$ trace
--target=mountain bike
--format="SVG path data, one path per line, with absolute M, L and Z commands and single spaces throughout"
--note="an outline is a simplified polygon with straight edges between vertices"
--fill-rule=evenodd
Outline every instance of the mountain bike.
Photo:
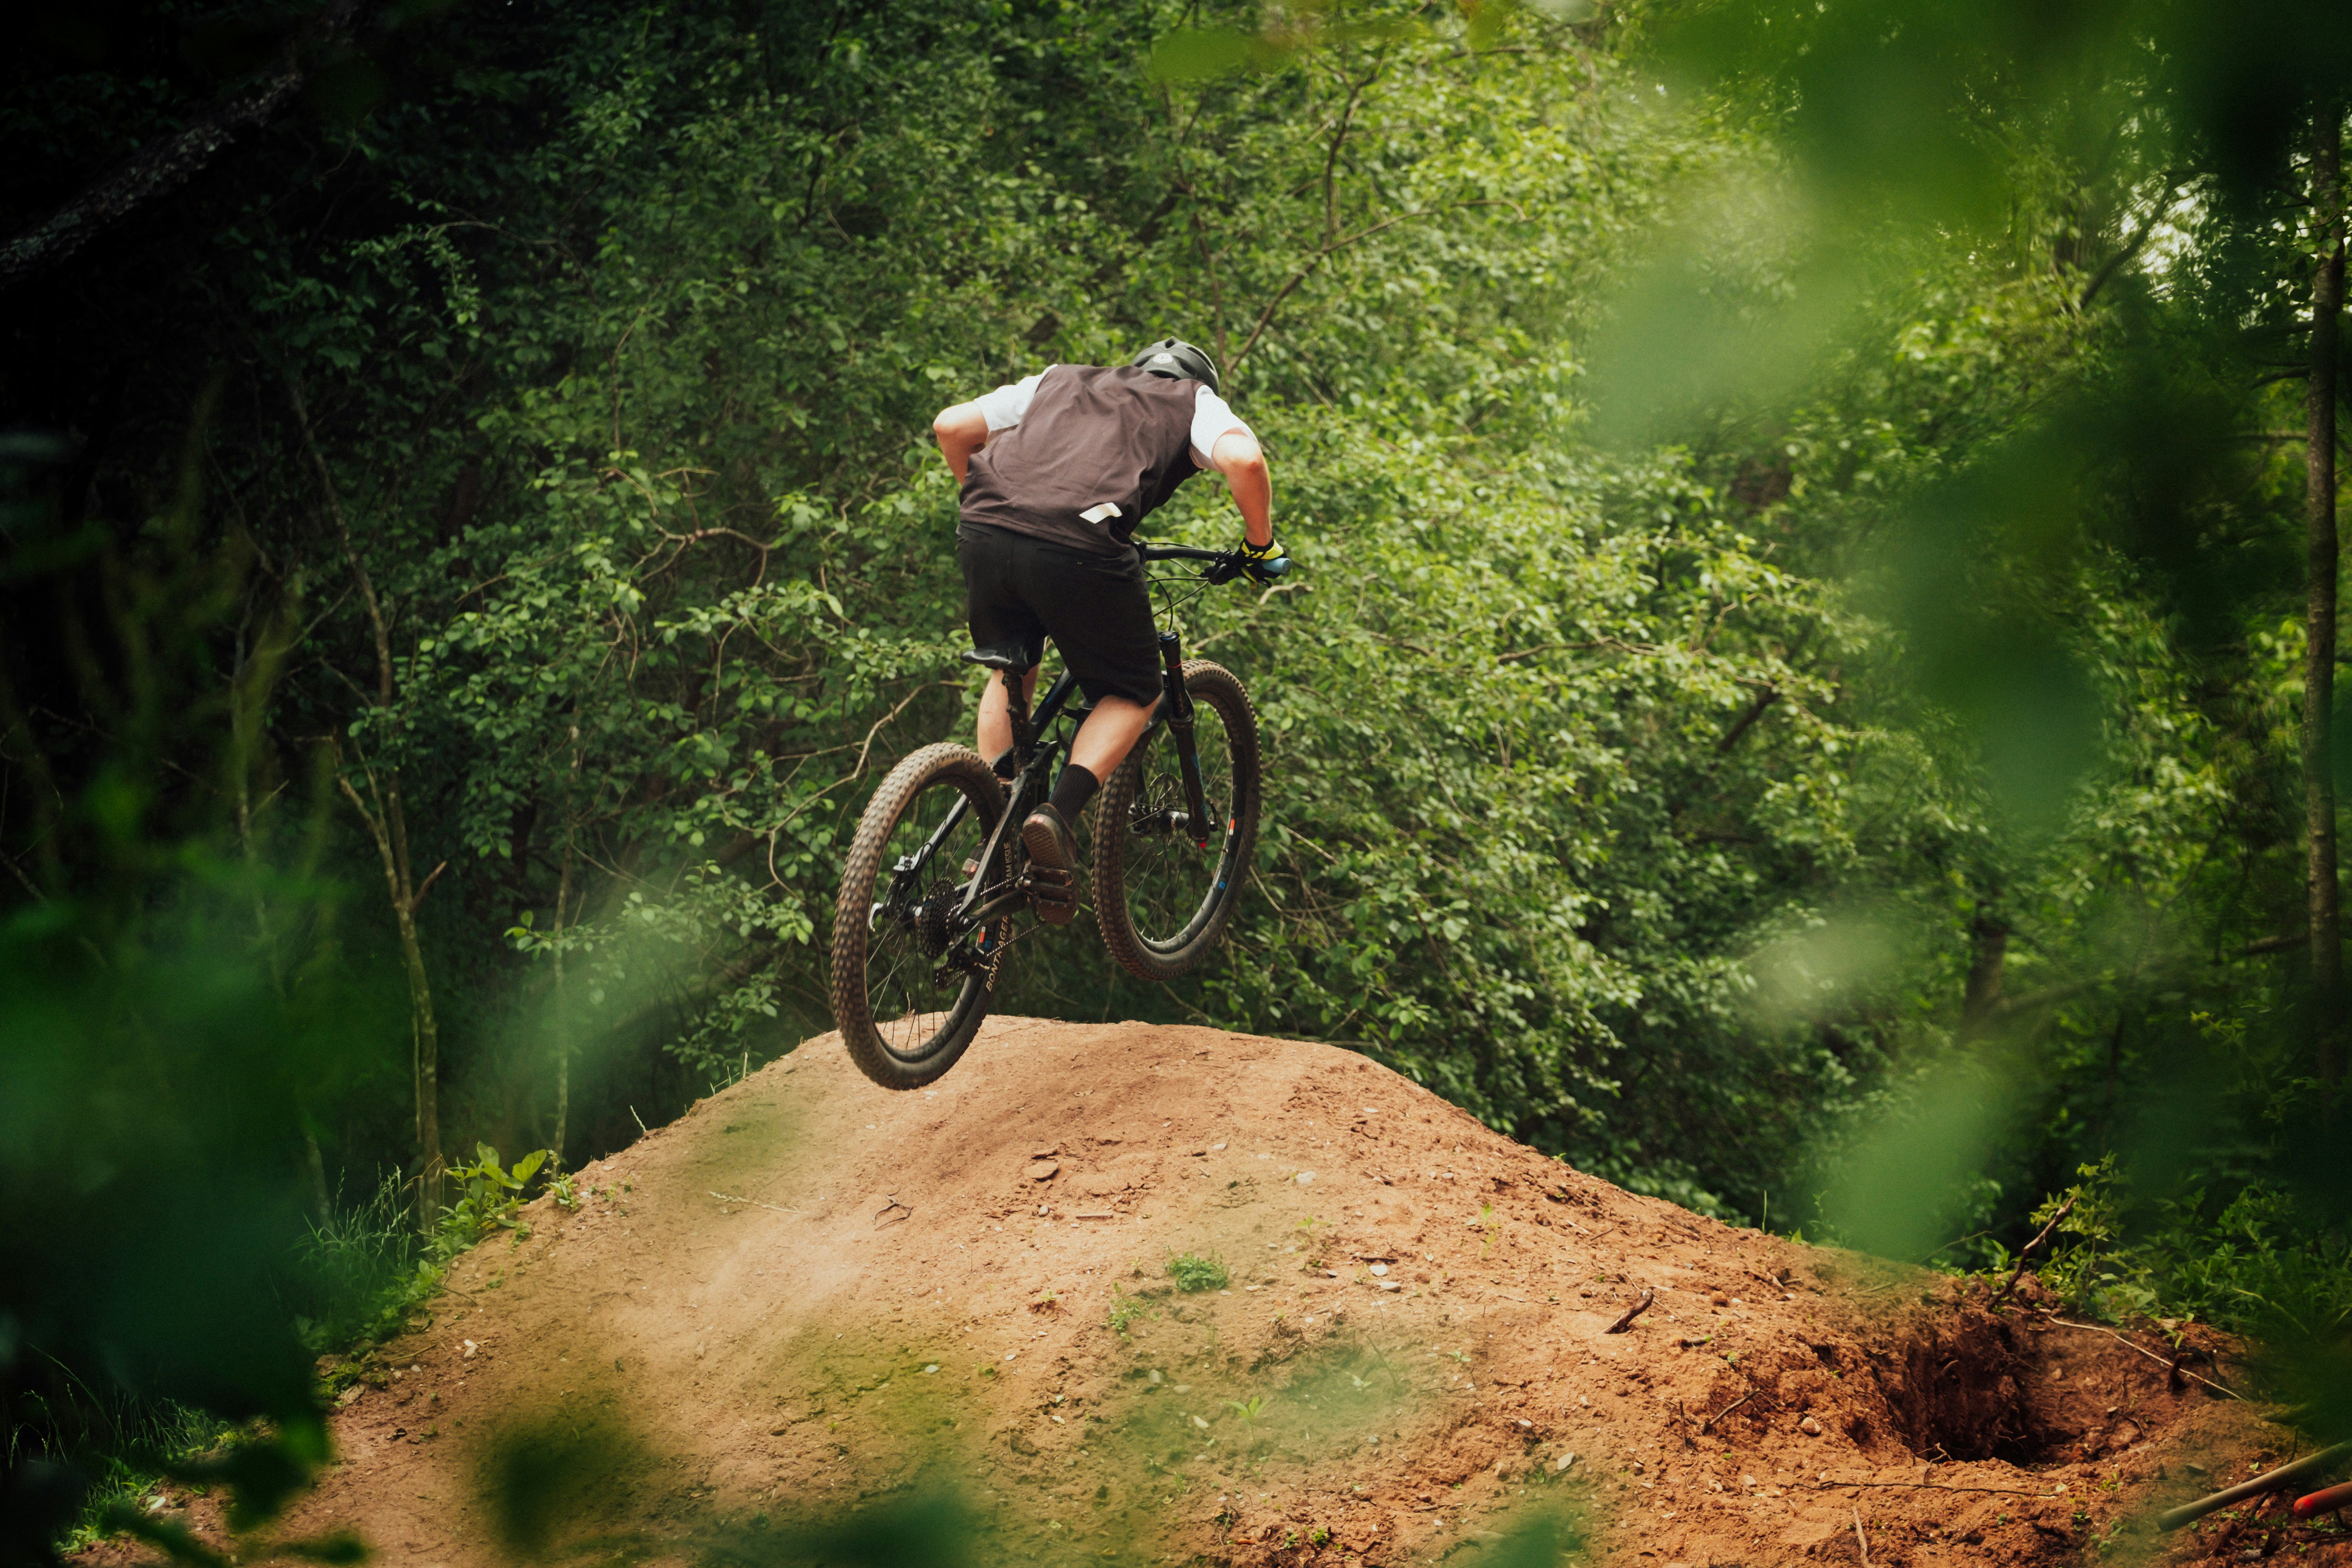
M 972 748 L 947 742 L 920 748 L 893 767 L 865 810 L 854 837 L 838 896 L 831 952 L 833 1011 L 852 1059 L 877 1085 L 908 1090 L 935 1081 L 960 1058 L 985 1018 L 1009 949 L 1042 926 L 1015 931 L 1021 914 L 1033 911 L 1042 883 L 1021 845 L 1020 823 L 1050 795 L 1055 772 L 1088 710 L 1071 705 L 1078 681 L 1065 669 L 1031 710 L 1019 676 L 1040 662 L 1043 649 L 1013 644 L 967 650 L 962 660 L 1004 674 L 1016 769 L 1008 784 Z M 1167 627 L 1175 609 L 1248 572 L 1241 553 L 1173 546 L 1139 546 L 1157 602 L 1164 692 L 1147 730 L 1092 803 L 1091 879 L 1096 920 L 1110 955 L 1138 979 L 1167 983 L 1196 969 L 1223 938 L 1250 862 L 1262 803 L 1259 742 L 1255 713 L 1241 680 L 1213 661 L 1184 658 L 1180 633 Z M 1269 577 L 1288 570 L 1286 558 L 1259 567 Z

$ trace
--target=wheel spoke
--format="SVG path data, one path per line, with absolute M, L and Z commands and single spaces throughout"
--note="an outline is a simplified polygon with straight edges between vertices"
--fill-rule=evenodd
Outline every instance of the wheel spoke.
M 1145 782 L 1130 812 L 1130 820 L 1158 830 L 1130 833 L 1127 841 L 1129 908 L 1137 938 L 1157 950 L 1181 946 L 1213 906 L 1222 860 L 1223 828 L 1233 805 L 1231 742 L 1218 710 L 1204 703 L 1195 707 L 1195 743 L 1201 768 L 1203 797 L 1210 812 L 1210 847 L 1203 852 L 1193 842 L 1194 825 L 1173 830 L 1160 826 L 1189 810 L 1173 736 L 1158 735 L 1139 763 Z

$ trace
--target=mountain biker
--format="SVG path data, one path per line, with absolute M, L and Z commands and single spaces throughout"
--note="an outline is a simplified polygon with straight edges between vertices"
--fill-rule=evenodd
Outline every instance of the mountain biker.
M 1272 563 L 1284 553 L 1273 536 L 1268 468 L 1255 436 L 1220 396 L 1217 367 L 1200 348 L 1170 337 L 1141 349 L 1125 367 L 1060 364 L 939 413 L 933 433 L 961 489 L 957 554 L 967 584 L 967 614 L 974 647 L 1018 643 L 1026 659 L 1024 702 L 1033 691 L 1045 637 L 1052 638 L 1091 705 L 1049 799 L 1023 822 L 1022 841 L 1034 865 L 1050 875 L 1038 889 L 1038 915 L 1051 924 L 1067 923 L 1076 909 L 1078 861 L 1072 825 L 1145 731 L 1163 689 L 1157 638 L 1142 563 L 1131 542 L 1136 526 L 1193 473 L 1212 468 L 1223 476 L 1244 520 L 1245 563 Z M 979 710 L 978 748 L 1002 776 L 1012 776 L 1012 731 L 1003 673 L 992 673 Z

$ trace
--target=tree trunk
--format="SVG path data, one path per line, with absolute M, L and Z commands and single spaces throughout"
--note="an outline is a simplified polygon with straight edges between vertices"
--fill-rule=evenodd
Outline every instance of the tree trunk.
M 2323 1083 L 2335 1083 L 2341 1071 L 2342 975 L 2336 803 L 2333 776 L 2332 733 L 2339 565 L 2336 506 L 2336 380 L 2344 281 L 2344 226 L 2341 207 L 2340 108 L 2330 102 L 2317 115 L 2311 190 L 2320 254 L 2315 269 L 2305 416 L 2307 587 L 2303 763 L 2307 847 L 2306 878 L 2315 1066 Z
M 570 1039 L 563 938 L 574 864 L 573 844 L 567 830 L 565 851 L 561 871 L 555 921 L 553 1023 L 557 1074 L 557 1093 L 552 1147 L 558 1166 L 563 1163 L 568 1117 Z
M 1970 923 L 1976 947 L 1966 985 L 1961 1026 L 1963 1036 L 1975 1033 L 1989 1023 L 2001 998 L 2006 946 L 2011 929 L 2000 921 L 1980 914 Z
M 374 809 L 363 801 L 342 769 L 339 745 L 335 749 L 337 782 L 368 828 L 380 851 L 401 943 L 412 1004 L 413 1062 L 416 1141 L 420 1168 L 417 1216 L 420 1233 L 429 1234 L 438 1220 L 445 1169 L 437 1117 L 437 1025 L 414 917 L 447 862 L 441 863 L 419 883 L 414 879 L 398 768 L 389 769 L 381 791 L 373 769 L 360 759 Z M 386 623 L 373 582 L 354 544 L 331 470 L 316 443 L 299 382 L 289 375 L 286 386 L 301 437 L 313 464 L 371 627 L 379 671 L 375 707 L 383 712 L 392 710 L 395 680 Z
M 337 781 L 378 847 L 401 945 L 412 1006 L 413 1052 L 412 1066 L 417 1155 L 420 1170 L 416 1215 L 420 1233 L 429 1233 L 437 1220 L 446 1166 L 440 1142 L 437 1111 L 437 1025 L 415 917 L 416 910 L 447 863 L 437 866 L 419 885 L 413 879 L 396 773 L 386 795 L 378 794 L 374 772 L 362 761 L 360 767 L 376 804 L 373 810 L 341 770 L 338 758 Z

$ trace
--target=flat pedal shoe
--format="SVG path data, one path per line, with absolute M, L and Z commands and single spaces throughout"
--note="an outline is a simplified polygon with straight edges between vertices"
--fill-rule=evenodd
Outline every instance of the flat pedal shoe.
M 1074 918 L 1079 896 L 1079 867 L 1074 835 L 1057 811 L 1049 805 L 1038 807 L 1023 823 L 1022 840 L 1031 862 L 1030 889 L 1040 919 L 1050 924 L 1066 924 Z

